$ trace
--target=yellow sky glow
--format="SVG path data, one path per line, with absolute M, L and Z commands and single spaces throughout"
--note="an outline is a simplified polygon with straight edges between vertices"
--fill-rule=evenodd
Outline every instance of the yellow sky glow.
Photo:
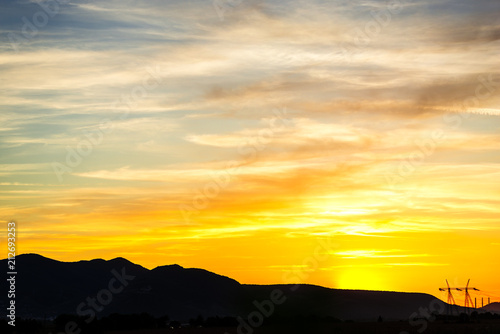
M 173 263 L 210 270 L 245 283 L 272 284 L 299 282 L 338 288 L 424 292 L 446 299 L 438 290 L 446 280 L 462 286 L 469 279 L 483 291 L 476 296 L 500 296 L 498 284 L 500 240 L 500 151 L 500 73 L 498 69 L 498 6 L 484 3 L 443 8 L 430 0 L 406 4 L 364 44 L 356 43 L 356 34 L 375 18 L 372 13 L 390 10 L 380 1 L 357 2 L 291 1 L 271 1 L 253 5 L 247 0 L 220 19 L 209 2 L 140 2 L 132 9 L 117 1 L 69 5 L 35 36 L 12 49 L 8 43 L 0 48 L 0 204 L 0 217 L 18 222 L 18 253 L 36 253 L 62 261 L 122 257 L 149 268 Z M 0 25 L 2 32 L 20 33 L 18 27 L 7 22 Z M 37 10 L 33 3 L 15 10 Z

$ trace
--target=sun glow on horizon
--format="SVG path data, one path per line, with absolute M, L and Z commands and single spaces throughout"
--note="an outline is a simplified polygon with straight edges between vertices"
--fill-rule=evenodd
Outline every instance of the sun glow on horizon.
M 342 270 L 337 279 L 338 281 L 337 288 L 341 289 L 345 289 L 354 290 L 359 289 L 363 286 L 363 290 L 375 290 L 379 291 L 384 290 L 391 290 L 392 287 L 390 285 L 377 271 L 369 268 L 346 268 Z
M 464 281 L 472 266 L 481 289 L 498 290 L 500 239 L 500 116 L 500 75 L 498 64 L 500 2 L 414 2 L 392 16 L 390 22 L 361 46 L 356 31 L 377 23 L 372 13 L 387 9 L 383 1 L 279 1 L 243 2 L 219 19 L 211 1 L 135 1 L 132 8 L 120 1 L 76 1 L 64 6 L 35 37 L 18 39 L 19 45 L 6 41 L 0 50 L 0 95 L 0 216 L 19 222 L 19 251 L 65 260 L 124 257 L 147 268 L 176 263 L 184 267 L 203 268 L 251 284 L 282 284 L 286 276 L 298 282 L 336 288 L 417 291 L 435 294 L 446 278 Z M 0 33 L 21 35 L 23 21 L 42 9 L 34 1 L 5 1 L 1 5 Z

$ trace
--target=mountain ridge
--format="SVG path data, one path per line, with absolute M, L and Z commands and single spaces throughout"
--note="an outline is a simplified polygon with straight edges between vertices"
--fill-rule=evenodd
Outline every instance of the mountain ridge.
M 187 319 L 201 316 L 239 316 L 244 317 L 255 311 L 256 306 L 273 300 L 273 294 L 280 297 L 283 303 L 273 305 L 273 312 L 278 316 L 308 316 L 331 317 L 343 320 L 374 320 L 380 316 L 386 319 L 406 320 L 415 312 L 422 308 L 430 308 L 446 304 L 429 294 L 409 292 L 334 289 L 310 284 L 278 284 L 268 285 L 242 284 L 236 280 L 199 268 L 184 268 L 178 264 L 159 266 L 152 269 L 148 269 L 121 257 L 108 260 L 98 259 L 69 262 L 58 261 L 37 254 L 29 253 L 16 256 L 16 267 L 18 274 L 16 278 L 16 302 L 19 306 L 17 311 L 19 316 L 37 318 L 50 318 L 62 314 L 83 314 L 87 316 L 102 316 L 114 313 L 128 314 L 145 312 L 157 316 L 167 315 L 176 319 Z M 1 291 L 6 291 L 8 283 L 4 280 L 0 284 Z M 0 265 L 7 266 L 6 259 L 2 259 Z M 7 307 L 2 298 L 0 307 Z

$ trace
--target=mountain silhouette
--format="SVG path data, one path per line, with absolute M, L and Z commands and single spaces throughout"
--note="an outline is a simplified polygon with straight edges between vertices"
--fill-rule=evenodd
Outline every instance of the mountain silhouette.
M 494 302 L 489 304 L 481 308 L 481 309 L 485 311 L 492 312 L 500 313 L 500 303 L 498 302 Z
M 302 284 L 296 285 L 244 285 L 233 279 L 201 269 L 187 269 L 177 265 L 160 266 L 150 270 L 122 258 L 117 258 L 106 261 L 101 259 L 73 262 L 61 262 L 35 254 L 24 254 L 16 257 L 16 295 L 17 315 L 22 317 L 39 318 L 52 318 L 62 314 L 84 314 L 89 317 L 98 317 L 115 313 L 128 314 L 145 312 L 155 316 L 167 315 L 172 319 L 182 320 L 202 316 L 245 316 L 259 308 L 269 311 L 269 302 L 274 294 L 279 295 L 280 304 L 272 305 L 272 314 L 278 316 L 309 316 L 332 317 L 343 320 L 376 320 L 376 318 L 406 320 L 421 308 L 429 308 L 433 305 L 446 305 L 429 294 L 375 291 L 330 289 L 318 286 Z M 8 291 L 7 280 L 2 280 L 0 284 L 1 291 Z M 5 310 L 7 300 L 1 298 L 0 306 Z M 7 259 L 3 259 L 0 264 L 3 268 L 7 268 Z

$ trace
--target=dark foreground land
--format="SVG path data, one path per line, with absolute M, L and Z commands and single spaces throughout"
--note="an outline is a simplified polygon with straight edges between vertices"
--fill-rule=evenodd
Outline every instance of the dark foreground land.
M 258 285 L 246 285 L 229 278 L 200 269 L 186 269 L 176 265 L 161 266 L 150 270 L 122 258 L 73 262 L 61 262 L 33 254 L 25 254 L 16 257 L 16 264 L 22 269 L 16 282 L 16 310 L 11 309 L 4 299 L 0 298 L 0 308 L 11 311 L 7 318 L 0 319 L 0 334 L 153 334 L 162 333 L 203 334 L 218 333 L 223 334 L 314 333 L 364 334 L 368 333 L 399 334 L 414 333 L 443 334 L 450 333 L 465 334 L 500 333 L 500 303 L 492 303 L 475 310 L 446 304 L 430 294 L 381 291 L 342 290 L 302 284 Z M 10 283 L 6 280 L 0 280 L 0 290 L 9 291 Z M 15 318 L 15 328 L 7 323 Z M 7 259 L 0 262 L 7 267 Z
M 410 333 L 441 334 L 493 334 L 500 333 L 500 322 L 499 320 L 477 323 L 430 323 L 425 327 L 421 325 L 416 326 L 412 326 L 407 322 L 343 323 L 336 323 L 332 324 L 324 323 L 316 325 L 312 324 L 304 325 L 269 325 L 249 330 L 245 329 L 238 329 L 234 327 L 198 328 L 160 329 L 156 329 L 132 331 L 110 331 L 102 333 L 104 334 L 161 334 L 165 333 L 178 334 L 273 334 L 289 333 L 320 334 L 402 334 Z
M 441 320 L 432 322 L 422 321 L 415 323 L 404 321 L 362 322 L 346 322 L 290 323 L 266 324 L 257 328 L 236 326 L 214 327 L 205 327 L 189 326 L 181 328 L 157 328 L 126 330 L 118 330 L 86 329 L 82 331 L 72 331 L 68 332 L 63 329 L 50 326 L 44 326 L 36 328 L 29 328 L 22 326 L 1 331 L 2 333 L 31 334 L 82 334 L 86 333 L 99 334 L 279 334 L 283 333 L 292 334 L 296 333 L 315 334 L 411 334 L 415 333 L 422 334 L 500 334 L 500 319 L 492 319 L 474 323 L 445 322 Z

